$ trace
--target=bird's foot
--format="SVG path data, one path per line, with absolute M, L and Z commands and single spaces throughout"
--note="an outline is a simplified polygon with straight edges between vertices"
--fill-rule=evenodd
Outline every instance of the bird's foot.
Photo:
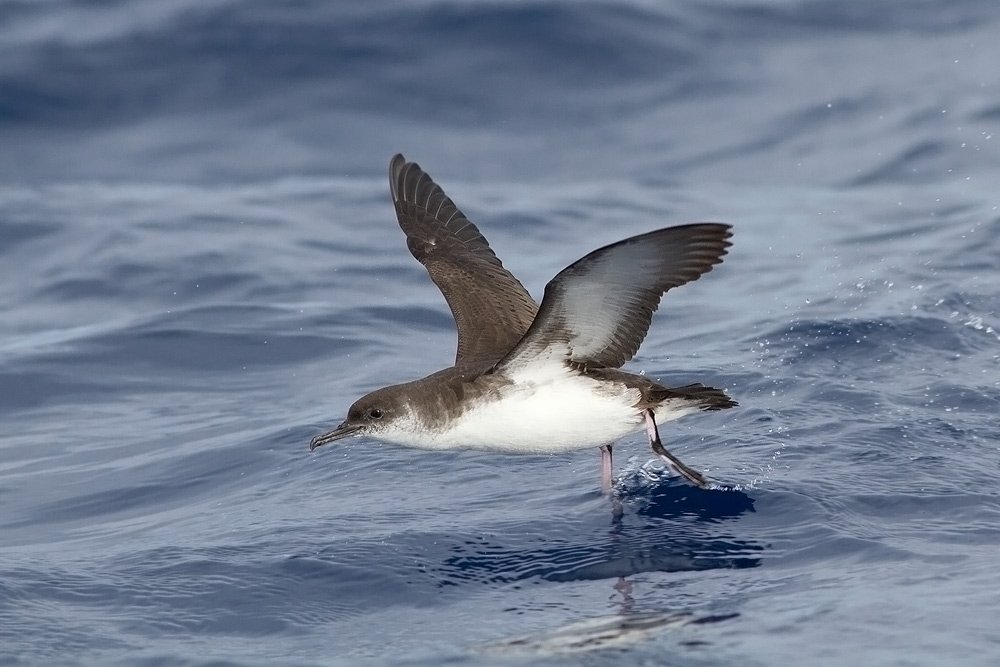
M 704 489 L 709 487 L 709 482 L 701 473 L 686 465 L 664 447 L 660 439 L 652 410 L 646 410 L 645 417 L 647 432 L 652 450 L 671 468 L 694 485 Z

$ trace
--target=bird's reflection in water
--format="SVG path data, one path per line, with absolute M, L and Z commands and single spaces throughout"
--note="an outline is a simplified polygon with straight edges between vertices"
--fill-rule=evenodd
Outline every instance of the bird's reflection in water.
M 515 636 L 473 647 L 475 653 L 509 656 L 543 656 L 562 655 L 609 649 L 625 649 L 632 645 L 651 639 L 660 633 L 690 625 L 704 625 L 734 618 L 738 614 L 706 615 L 699 616 L 686 612 L 670 613 L 647 612 L 634 614 L 605 616 L 583 619 L 549 630 L 532 634 Z M 702 646 L 704 642 L 687 640 L 684 645 Z
M 519 574 L 556 582 L 591 580 L 610 582 L 615 611 L 583 615 L 563 625 L 527 635 L 518 635 L 477 647 L 478 651 L 508 655 L 556 655 L 627 647 L 688 626 L 702 626 L 735 618 L 739 613 L 665 608 L 658 598 L 642 599 L 641 584 L 632 580 L 639 573 L 696 571 L 723 568 L 758 567 L 763 546 L 731 536 L 722 526 L 753 510 L 753 499 L 740 490 L 698 489 L 682 482 L 672 480 L 639 486 L 620 485 L 611 499 L 611 520 L 601 528 L 555 548 L 539 549 L 519 560 Z M 525 568 L 527 558 L 535 564 Z M 707 642 L 700 640 L 690 642 L 699 645 Z
M 506 531 L 454 544 L 442 567 L 448 578 L 456 581 L 511 582 L 536 578 L 556 582 L 592 580 L 611 580 L 628 594 L 627 577 L 644 572 L 675 572 L 757 567 L 763 546 L 735 537 L 724 529 L 724 525 L 753 510 L 753 500 L 742 491 L 695 488 L 683 482 L 671 480 L 635 489 L 620 490 L 612 502 L 610 529 L 606 519 L 573 521 L 547 516 L 513 531 Z
M 754 500 L 742 491 L 720 486 L 708 489 L 698 488 L 676 479 L 662 480 L 656 479 L 654 484 L 630 484 L 627 479 L 610 495 L 611 517 L 609 535 L 615 555 L 596 567 L 582 568 L 575 573 L 580 579 L 603 572 L 610 575 L 614 571 L 613 598 L 617 600 L 620 614 L 632 614 L 636 607 L 635 591 L 630 576 L 646 572 L 670 572 L 757 567 L 761 560 L 756 556 L 764 547 L 719 531 L 719 524 L 733 520 L 745 513 L 753 511 Z

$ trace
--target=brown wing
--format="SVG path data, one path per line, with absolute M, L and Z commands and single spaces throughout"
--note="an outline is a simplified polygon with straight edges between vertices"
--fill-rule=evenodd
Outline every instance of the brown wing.
M 413 256 L 424 265 L 433 281 L 442 292 L 456 321 L 458 336 L 456 364 L 493 364 L 509 352 L 529 328 L 537 310 L 537 305 L 519 281 L 505 269 L 475 225 L 461 212 L 439 186 L 416 164 L 397 154 L 390 162 L 390 187 L 400 226 L 406 234 L 408 247 Z

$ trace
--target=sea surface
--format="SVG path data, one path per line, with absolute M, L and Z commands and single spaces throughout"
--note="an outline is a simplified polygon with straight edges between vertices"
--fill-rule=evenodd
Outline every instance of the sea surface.
M 1000 665 L 1000 7 L 995 0 L 831 0 L 276 2 L 265 0 L 2 0 L 0 9 L 0 663 L 16 665 Z M 470 452 L 430 453 L 355 438 L 308 453 L 309 438 L 338 423 L 358 395 L 446 367 L 454 361 L 455 327 L 441 295 L 407 251 L 389 199 L 386 165 L 396 151 L 420 163 L 483 231 L 500 257 L 538 299 L 553 274 L 598 246 L 663 226 L 709 219 L 734 225 L 733 246 L 723 266 L 666 297 L 631 368 L 670 384 L 702 382 L 726 389 L 741 406 L 688 417 L 660 429 L 668 449 L 730 489 L 696 490 L 658 468 L 641 432 L 617 444 L 614 499 L 600 494 L 598 451 L 515 457 Z

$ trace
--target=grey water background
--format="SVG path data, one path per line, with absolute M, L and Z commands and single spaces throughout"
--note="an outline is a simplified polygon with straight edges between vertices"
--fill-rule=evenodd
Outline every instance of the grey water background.
M 993 0 L 802 0 L 378 2 L 3 0 L 0 10 L 0 660 L 4 664 L 360 664 L 995 665 L 1000 659 L 1000 312 L 1000 9 Z M 632 368 L 671 383 L 699 381 L 727 388 L 741 407 L 667 424 L 663 440 L 686 462 L 737 489 L 701 491 L 656 473 L 641 433 L 616 447 L 621 517 L 598 491 L 599 453 L 522 457 L 413 451 L 357 438 L 309 455 L 309 437 L 336 423 L 360 393 L 442 368 L 454 358 L 454 326 L 441 296 L 406 250 L 388 198 L 386 163 L 397 150 L 421 163 L 480 227 L 504 262 L 537 297 L 557 270 L 600 245 L 661 226 L 708 219 L 735 225 L 734 247 L 721 268 L 668 295 Z

